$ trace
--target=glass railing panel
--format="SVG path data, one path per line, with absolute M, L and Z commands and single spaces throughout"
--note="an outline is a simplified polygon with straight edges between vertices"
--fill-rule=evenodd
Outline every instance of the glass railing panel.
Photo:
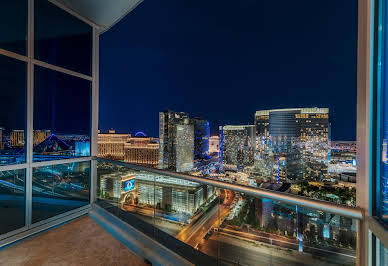
M 98 165 L 98 204 L 136 228 L 146 233 L 165 246 L 185 258 L 200 265 L 204 265 L 210 262 L 228 265 L 354 265 L 356 260 L 357 220 L 338 215 L 263 198 L 253 197 L 234 190 L 209 185 L 180 178 L 171 177 L 169 173 L 150 169 L 143 171 L 132 169 L 130 165 L 101 162 Z M 108 190 L 102 188 L 106 176 L 122 180 L 122 184 L 117 186 L 121 201 L 106 195 Z M 127 179 L 134 180 L 127 192 L 125 183 Z M 144 198 L 153 199 L 147 205 Z M 152 205 L 156 206 L 152 214 Z
M 210 257 L 195 249 L 193 243 L 199 239 L 190 239 L 187 234 L 192 234 L 192 230 L 188 228 L 193 222 L 198 220 L 206 212 L 211 212 L 213 219 L 217 218 L 218 209 L 216 191 L 198 183 L 166 176 L 145 171 L 141 171 L 115 164 L 99 161 L 97 165 L 97 204 L 129 224 L 185 258 L 200 264 L 205 265 L 210 262 L 216 262 L 216 259 Z
M 98 162 L 97 167 L 97 204 L 108 211 L 129 223 L 150 237 L 154 237 L 154 229 L 155 225 L 154 220 L 155 213 L 154 202 L 155 191 L 154 184 L 154 177 L 149 175 L 148 180 L 139 181 L 142 179 L 137 178 L 141 173 L 140 171 L 122 166 L 104 162 Z
M 355 265 L 356 257 L 357 228 L 355 220 L 340 216 L 262 198 L 255 198 L 238 193 L 234 193 L 234 199 L 226 217 L 220 217 L 221 223 L 219 227 L 214 227 L 216 234 L 202 240 L 199 250 L 205 252 L 212 249 L 212 246 L 219 246 L 219 260 L 226 263 L 231 263 L 238 265 Z

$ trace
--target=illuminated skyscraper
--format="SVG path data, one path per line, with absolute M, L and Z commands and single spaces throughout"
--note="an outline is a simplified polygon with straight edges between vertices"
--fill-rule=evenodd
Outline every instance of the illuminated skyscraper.
M 256 168 L 264 177 L 270 177 L 279 178 L 281 172 L 284 172 L 287 179 L 313 179 L 326 177 L 327 172 L 329 148 L 329 110 L 326 108 L 294 108 L 290 109 L 280 109 L 257 111 L 255 115 L 256 135 L 257 142 L 256 151 Z
M 209 122 L 200 118 L 194 118 L 192 119 L 191 119 L 194 125 L 194 158 L 195 160 L 202 159 L 209 153 L 209 147 L 210 129 Z
M 194 159 L 201 159 L 206 157 L 209 150 L 209 139 L 210 131 L 208 122 L 199 118 L 191 118 L 187 113 L 169 111 L 159 112 L 159 168 L 166 169 L 175 170 L 179 172 L 184 172 L 192 170 L 194 163 Z
M 255 140 L 255 125 L 242 125 L 236 126 L 229 125 L 220 127 L 220 131 L 223 131 L 223 150 L 221 151 L 223 154 L 223 164 L 225 169 L 229 166 L 233 168 L 238 167 L 236 168 L 240 169 L 244 167 L 253 165 L 254 160 Z
M 176 133 L 175 134 L 174 145 L 176 150 L 175 155 L 176 153 L 176 160 L 175 164 L 177 172 L 185 172 L 189 171 L 193 169 L 194 157 L 194 125 L 176 125 L 175 128 Z

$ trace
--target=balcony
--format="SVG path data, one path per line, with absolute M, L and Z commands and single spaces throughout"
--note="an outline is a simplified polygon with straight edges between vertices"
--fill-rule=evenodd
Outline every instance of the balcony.
M 269 190 L 259 189 L 198 177 L 102 159 L 97 159 L 97 188 L 96 211 L 97 215 L 112 216 L 146 235 L 196 265 L 256 265 L 276 264 L 307 265 L 356 265 L 359 221 L 363 218 L 360 209 L 289 195 Z

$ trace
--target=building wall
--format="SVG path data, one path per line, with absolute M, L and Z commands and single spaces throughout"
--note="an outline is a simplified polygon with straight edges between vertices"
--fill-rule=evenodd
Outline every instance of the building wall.
M 283 172 L 287 179 L 320 179 L 327 176 L 329 153 L 329 110 L 326 108 L 293 108 L 291 109 L 281 109 L 257 111 L 255 115 L 256 135 L 256 169 L 262 176 L 270 178 L 279 178 L 279 173 Z
M 108 158 L 116 160 L 124 160 L 125 154 L 124 146 L 130 139 L 131 135 L 129 134 L 117 134 L 113 132 L 111 133 L 102 133 L 98 134 L 98 155 L 99 157 Z
M 176 152 L 176 164 L 175 162 L 177 172 L 186 172 L 192 170 L 194 165 L 194 125 L 177 125 L 175 130 L 176 130 L 175 146 Z
M 24 147 L 25 141 L 24 130 L 13 130 L 10 135 L 11 142 L 11 146 L 14 147 Z
M 151 138 L 145 137 L 140 138 L 138 137 L 132 137 L 130 141 L 124 144 L 124 161 L 131 163 L 144 165 L 152 167 L 158 167 L 159 159 L 158 161 L 159 151 L 159 144 Z
M 242 168 L 246 166 L 253 165 L 254 160 L 255 140 L 255 125 L 250 125 L 232 126 L 228 126 L 220 127 L 220 130 L 223 130 L 223 137 L 224 135 L 223 144 L 223 164 L 233 166 L 238 168 Z
M 209 123 L 205 120 L 198 118 L 191 118 L 187 113 L 169 111 L 159 112 L 159 168 L 173 170 L 181 172 L 191 170 L 195 159 L 199 159 L 207 157 L 209 150 L 209 140 L 210 134 Z

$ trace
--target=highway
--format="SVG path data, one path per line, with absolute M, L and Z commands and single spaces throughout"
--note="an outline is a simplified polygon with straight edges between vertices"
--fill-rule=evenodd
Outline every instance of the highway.
M 214 233 L 207 239 L 202 240 L 198 247 L 200 251 L 214 257 L 220 257 L 223 262 L 232 264 L 245 265 L 281 265 L 292 266 L 296 265 L 300 266 L 309 265 L 338 265 L 338 261 L 343 265 L 351 265 L 355 264 L 355 259 L 341 256 L 334 254 L 314 254 L 312 255 L 308 253 L 299 254 L 295 251 L 291 251 L 281 250 L 276 246 L 254 244 L 242 239 L 240 239 L 220 233 Z
M 217 203 L 210 208 L 207 212 L 202 215 L 202 217 L 190 224 L 183 228 L 181 232 L 176 236 L 176 238 L 196 248 L 200 242 L 213 227 L 218 227 L 230 212 L 230 206 L 236 194 L 230 191 L 226 191 L 226 195 L 223 204 Z
M 289 239 L 283 236 L 279 236 L 277 235 L 264 232 L 256 233 L 256 234 L 244 232 L 233 230 L 226 228 L 220 228 L 220 232 L 233 236 L 237 236 L 243 238 L 253 240 L 264 243 L 274 245 L 285 248 L 293 249 L 294 250 L 298 250 L 298 244 L 297 240 Z M 335 255 L 343 258 L 343 260 L 351 260 L 356 258 L 355 251 L 348 249 L 340 248 L 332 246 L 318 247 L 320 246 L 307 246 L 305 243 L 303 246 L 303 251 L 312 254 L 320 256 Z

